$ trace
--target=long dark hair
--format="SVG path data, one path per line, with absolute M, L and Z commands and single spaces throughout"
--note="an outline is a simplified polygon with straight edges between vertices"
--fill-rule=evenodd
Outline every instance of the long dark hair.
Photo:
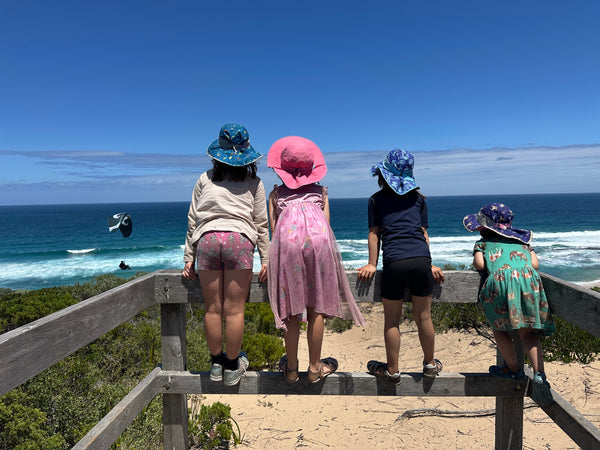
M 211 178 L 211 182 L 228 180 L 226 181 L 245 181 L 248 176 L 253 179 L 256 179 L 257 168 L 256 163 L 252 163 L 245 166 L 231 166 L 213 159 L 213 169 Z
M 389 185 L 385 180 L 385 179 L 381 173 L 379 173 L 378 178 L 378 184 L 381 189 L 387 192 L 392 193 L 396 195 L 398 195 Z M 421 193 L 419 188 L 417 188 L 412 191 L 409 191 L 416 193 L 416 194 L 424 199 L 427 197 Z

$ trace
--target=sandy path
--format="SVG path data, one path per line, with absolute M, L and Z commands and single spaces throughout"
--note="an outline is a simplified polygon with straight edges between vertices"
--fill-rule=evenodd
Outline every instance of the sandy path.
M 494 448 L 494 416 L 466 418 L 432 416 L 428 417 L 402 418 L 402 414 L 408 410 L 426 408 L 455 411 L 471 411 L 495 409 L 494 398 L 460 397 L 412 397 L 304 396 L 256 395 L 244 396 L 207 395 L 206 402 L 220 401 L 232 406 L 232 414 L 242 430 L 244 442 L 239 448 L 255 449 L 276 448 L 358 448 L 380 444 L 388 448 L 418 449 L 425 448 L 441 449 Z M 324 340 L 323 355 L 337 357 L 342 371 L 366 371 L 366 362 L 370 359 L 385 360 L 382 332 L 382 306 L 377 304 L 369 307 L 364 314 L 367 323 L 364 328 L 354 328 L 340 334 L 327 332 Z M 593 423 L 600 428 L 600 362 L 596 361 L 588 365 L 578 364 L 547 363 L 546 371 L 551 385 Z M 446 372 L 482 372 L 495 362 L 495 348 L 486 340 L 474 334 L 450 332 L 436 336 L 436 357 L 442 361 Z M 525 409 L 524 432 L 524 449 L 561 449 L 578 448 L 570 438 L 539 408 L 532 403 Z M 420 371 L 422 357 L 415 326 L 402 324 L 401 370 L 411 372 Z M 307 359 L 306 340 L 302 335 L 300 351 L 301 370 Z

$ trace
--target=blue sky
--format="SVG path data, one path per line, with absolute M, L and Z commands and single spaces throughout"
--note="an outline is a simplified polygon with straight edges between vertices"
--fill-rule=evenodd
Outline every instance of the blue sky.
M 270 2 L 136 1 L 78 1 L 0 0 L 0 204 L 77 203 L 189 200 L 196 177 L 211 165 L 205 151 L 223 123 L 236 122 L 247 125 L 253 146 L 265 155 L 273 141 L 289 134 L 313 139 L 323 151 L 330 171 L 324 181 L 333 197 L 367 197 L 377 189 L 368 169 L 393 148 L 402 148 L 415 154 L 415 178 L 426 195 L 449 195 L 557 192 L 600 192 L 597 169 L 600 165 L 600 1 L 558 1 L 486 2 L 478 1 L 380 2 L 336 1 Z M 264 158 L 258 169 L 268 191 L 277 180 Z

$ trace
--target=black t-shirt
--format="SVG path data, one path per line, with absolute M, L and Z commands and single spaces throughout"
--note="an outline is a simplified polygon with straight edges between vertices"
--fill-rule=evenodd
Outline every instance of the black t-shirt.
M 413 190 L 404 195 L 399 195 L 389 189 L 382 189 L 371 196 L 368 205 L 368 222 L 369 228 L 379 226 L 381 245 L 383 253 L 383 264 L 387 264 L 397 260 L 415 257 L 430 257 L 429 249 L 422 228 L 429 228 L 427 206 L 423 196 Z

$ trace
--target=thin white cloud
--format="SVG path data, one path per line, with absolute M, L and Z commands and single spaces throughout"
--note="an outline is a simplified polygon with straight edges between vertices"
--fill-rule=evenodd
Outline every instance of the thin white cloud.
M 198 175 L 211 165 L 209 159 L 205 154 L 193 155 L 87 151 L 77 152 L 40 151 L 32 152 L 0 151 L 0 163 L 5 157 L 24 158 L 51 170 L 30 180 L 21 179 L 9 169 L 0 184 L 0 192 L 10 194 L 0 196 L 0 204 L 105 202 L 124 201 L 170 201 L 187 200 Z M 505 194 L 571 192 L 600 192 L 597 170 L 600 165 L 600 144 L 562 147 L 538 147 L 448 150 L 415 152 L 415 178 L 426 195 Z M 387 151 L 374 150 L 359 152 L 331 152 L 325 154 L 329 172 L 322 183 L 328 186 L 331 198 L 368 197 L 378 189 L 376 179 L 370 176 L 370 167 L 384 158 Z M 266 157 L 259 161 L 259 172 L 268 193 L 279 180 L 272 170 L 266 167 Z

